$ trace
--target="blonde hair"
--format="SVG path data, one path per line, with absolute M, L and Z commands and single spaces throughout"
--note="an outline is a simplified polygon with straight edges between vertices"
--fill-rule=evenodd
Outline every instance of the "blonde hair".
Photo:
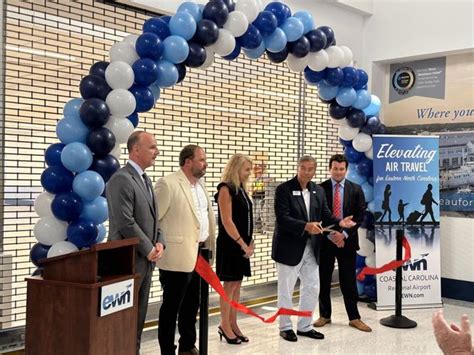
M 240 181 L 240 177 L 239 175 L 240 171 L 245 163 L 247 162 L 251 165 L 251 169 L 253 164 L 252 160 L 248 157 L 242 154 L 234 154 L 229 160 L 223 172 L 221 179 L 222 182 L 234 184 L 233 185 L 238 189 L 242 183 L 243 186 L 245 182 Z

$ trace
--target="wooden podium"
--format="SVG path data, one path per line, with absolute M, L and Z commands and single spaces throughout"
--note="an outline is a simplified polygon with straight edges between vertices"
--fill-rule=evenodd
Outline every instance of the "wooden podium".
M 137 318 L 138 310 L 138 282 L 139 274 L 135 274 L 135 247 L 139 239 L 134 238 L 93 245 L 90 249 L 42 260 L 43 277 L 27 277 L 27 300 L 25 349 L 27 355 L 66 355 L 120 355 L 134 355 L 136 351 Z M 129 287 L 133 284 L 133 302 L 131 292 L 106 295 L 111 287 L 116 287 L 121 282 Z M 110 311 L 124 300 L 122 307 L 129 307 L 104 316 L 104 307 Z

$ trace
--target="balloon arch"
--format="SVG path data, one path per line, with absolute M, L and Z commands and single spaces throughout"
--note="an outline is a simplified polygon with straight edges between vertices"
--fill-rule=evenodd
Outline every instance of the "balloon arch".
M 366 236 L 368 231 L 373 230 L 372 134 L 385 132 L 385 128 L 378 118 L 381 102 L 367 90 L 368 77 L 366 71 L 353 67 L 351 48 L 336 45 L 334 30 L 327 26 L 316 27 L 311 14 L 306 11 L 293 12 L 282 2 L 273 2 L 263 7 L 260 0 L 240 0 L 234 4 L 233 0 L 211 0 L 205 5 L 188 2 L 181 3 L 175 15 L 151 18 L 145 21 L 142 35 L 130 35 L 110 48 L 110 63 L 102 61 L 92 65 L 89 72 L 80 82 L 81 98 L 75 98 L 65 104 L 62 119 L 57 123 L 56 132 L 60 142 L 50 145 L 45 152 L 46 168 L 41 176 L 41 183 L 46 191 L 37 196 L 34 207 L 40 218 L 34 228 L 34 235 L 38 241 L 31 249 L 30 258 L 36 266 L 39 259 L 65 254 L 101 242 L 106 236 L 107 202 L 103 195 L 106 182 L 119 167 L 120 144 L 124 144 L 139 122 L 139 113 L 149 111 L 160 98 L 160 89 L 174 86 L 185 78 L 187 68 L 205 69 L 212 65 L 216 54 L 232 62 L 242 51 L 251 59 L 259 59 L 264 53 L 273 64 L 285 62 L 292 72 L 303 72 L 306 82 L 317 87 L 319 98 L 329 105 L 329 114 L 339 126 L 340 141 L 344 146 L 344 153 L 349 162 L 348 178 L 362 186 L 368 206 L 361 234 L 357 266 L 375 266 L 374 245 Z M 374 293 L 366 287 L 369 278 L 358 292 Z

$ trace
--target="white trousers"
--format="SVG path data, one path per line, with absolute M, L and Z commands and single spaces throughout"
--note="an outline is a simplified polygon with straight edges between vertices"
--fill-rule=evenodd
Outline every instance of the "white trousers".
M 310 240 L 308 240 L 301 261 L 295 266 L 289 266 L 281 263 L 277 263 L 278 282 L 278 307 L 288 308 L 293 309 L 292 296 L 297 279 L 300 278 L 300 294 L 299 311 L 311 311 L 312 315 L 317 304 L 319 295 L 319 267 L 316 260 Z M 312 329 L 312 317 L 298 317 L 297 330 L 306 332 Z M 292 329 L 292 324 L 290 316 L 279 316 L 279 324 L 280 331 L 284 331 Z

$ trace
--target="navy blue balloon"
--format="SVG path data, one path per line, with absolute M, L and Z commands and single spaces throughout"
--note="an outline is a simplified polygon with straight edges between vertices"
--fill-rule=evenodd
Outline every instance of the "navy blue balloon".
M 351 108 L 348 114 L 347 115 L 347 121 L 350 126 L 356 128 L 360 128 L 364 125 L 366 121 L 366 117 L 364 112 L 362 110 Z
M 371 186 L 375 185 L 373 183 L 373 176 L 369 176 L 367 179 L 367 181 Z
M 341 138 L 339 138 L 339 142 L 345 147 L 352 147 L 352 140 L 345 140 Z
M 74 221 L 78 219 L 81 213 L 83 208 L 83 204 L 82 200 L 80 196 L 73 192 L 65 192 L 67 193 L 62 193 L 55 196 L 51 204 L 51 209 L 55 217 L 60 220 L 69 222 Z
M 348 146 L 344 148 L 344 155 L 347 159 L 349 163 L 357 163 L 361 161 L 365 156 L 365 154 L 356 150 L 351 146 Z
M 341 70 L 343 71 L 344 77 L 341 84 L 342 87 L 353 87 L 358 82 L 359 78 L 359 74 L 358 70 L 353 67 L 345 67 Z
M 199 67 L 205 63 L 207 57 L 207 53 L 204 47 L 198 43 L 194 42 L 190 42 L 189 45 L 189 52 L 188 56 L 184 62 L 185 65 L 192 68 L 193 68 Z
M 59 143 L 54 143 L 47 148 L 45 152 L 45 160 L 47 165 L 50 166 L 63 166 L 61 160 L 61 153 L 63 149 L 65 146 L 65 144 Z
M 267 56 L 272 63 L 280 63 L 284 62 L 287 58 L 289 53 L 287 46 L 282 50 L 282 51 L 274 53 L 267 50 L 266 53 Z
M 370 230 L 374 229 L 375 217 L 370 211 L 365 211 L 364 213 L 364 217 L 361 224 L 361 227 Z
M 361 69 L 357 69 L 359 76 L 357 83 L 353 86 L 355 90 L 363 89 L 363 87 L 367 84 L 368 80 L 368 76 L 366 72 L 365 71 Z
M 361 256 L 357 254 L 356 259 L 356 268 L 362 268 L 366 266 L 365 261 L 365 257 Z
M 137 53 L 141 58 L 149 58 L 155 61 L 161 59 L 163 53 L 164 47 L 163 43 L 159 36 L 152 32 L 146 32 L 139 36 L 137 40 L 135 45 Z
M 51 246 L 49 246 L 39 243 L 37 243 L 33 245 L 33 246 L 30 250 L 30 259 L 33 264 L 38 267 L 40 266 L 39 261 L 40 260 L 46 258 L 47 258 L 47 254 Z
M 380 124 L 379 128 L 376 133 L 379 134 L 383 134 L 387 133 L 387 128 L 384 124 Z
M 120 168 L 120 163 L 113 155 L 109 154 L 104 157 L 94 157 L 93 163 L 89 169 L 95 171 L 100 174 L 106 183 L 114 173 Z M 71 184 L 72 186 L 72 181 Z
M 278 26 L 281 26 L 286 20 L 288 18 L 291 16 L 291 12 L 290 8 L 286 5 L 282 3 L 278 2 L 272 2 L 267 5 L 264 10 L 267 11 L 272 12 L 275 16 L 276 17 L 278 22 Z
M 236 41 L 236 44 L 233 51 L 228 55 L 223 57 L 224 59 L 229 60 L 233 60 L 237 58 L 240 55 L 241 51 L 241 47 Z
M 321 98 L 319 98 L 320 101 L 327 104 L 337 103 L 336 99 L 334 98 L 330 100 L 325 100 Z M 323 80 L 322 82 L 324 82 Z
M 287 46 L 290 53 L 291 53 L 295 56 L 300 58 L 304 57 L 309 53 L 310 49 L 310 42 L 304 35 L 297 40 L 292 42 L 288 42 Z
M 177 83 L 179 83 L 184 80 L 185 77 L 187 72 L 186 66 L 182 63 L 178 64 L 175 64 L 176 67 L 178 71 L 178 79 Z
M 216 23 L 218 27 L 222 28 L 228 18 L 229 10 L 224 1 L 220 0 L 211 0 L 204 6 L 203 13 L 203 19 L 211 20 Z
M 326 68 L 326 74 L 325 79 L 328 83 L 329 84 L 333 86 L 339 86 L 342 82 L 344 78 L 344 73 L 342 69 L 338 67 L 334 67 L 336 68 Z
M 68 240 L 74 244 L 79 248 L 88 247 L 92 245 L 95 241 L 98 235 L 98 228 L 93 222 L 86 219 L 81 218 L 76 221 L 71 223 L 70 223 L 67 229 L 67 236 Z
M 81 81 L 79 87 L 81 95 L 84 99 L 95 98 L 99 98 L 105 100 L 107 96 L 112 89 L 109 86 L 104 78 L 100 76 L 94 75 L 86 75 Z
M 57 193 L 67 192 L 72 190 L 72 185 L 74 177 L 73 173 L 61 166 L 51 166 L 44 170 L 41 176 L 41 184 L 45 190 L 53 194 L 59 194 Z
M 132 113 L 132 114 L 128 116 L 129 121 L 130 120 L 134 127 L 135 129 L 138 126 L 139 122 L 139 117 L 137 112 L 136 112 Z
M 155 34 L 161 39 L 159 40 L 163 40 L 169 36 L 170 36 L 170 32 L 169 28 L 168 23 L 161 18 L 158 18 L 154 17 L 156 18 L 151 18 L 145 21 L 143 25 L 143 33 L 150 32 Z
M 228 9 L 229 13 L 235 10 L 235 3 L 231 0 L 223 0 Z
M 268 11 L 263 11 L 259 13 L 258 17 L 254 20 L 253 25 L 257 27 L 262 35 L 263 36 L 267 36 L 273 33 L 274 32 L 278 25 L 278 21 L 276 17 L 272 12 Z
M 316 52 L 326 48 L 327 40 L 327 38 L 325 32 L 320 29 L 314 29 L 305 34 L 306 38 L 309 40 L 310 46 L 310 52 Z
M 95 155 L 99 157 L 104 156 L 110 153 L 113 149 L 116 143 L 116 139 L 113 133 L 108 129 L 104 127 L 100 127 L 93 130 L 88 133 L 86 140 L 86 144 Z
M 307 82 L 312 84 L 316 84 L 318 83 L 325 78 L 325 73 L 326 69 L 325 69 L 321 71 L 314 71 L 308 67 L 306 67 L 304 71 L 304 76 Z
M 323 31 L 326 36 L 326 45 L 325 45 L 324 49 L 329 47 L 330 46 L 335 45 L 335 36 L 334 32 L 331 27 L 327 26 L 321 26 L 317 28 Z
M 332 118 L 337 119 L 343 119 L 348 113 L 350 108 L 341 106 L 336 102 L 334 102 L 329 105 L 329 114 Z
M 361 128 L 361 132 L 371 135 L 377 133 L 379 131 L 381 123 L 378 117 L 375 116 L 371 116 L 366 119 L 365 125 Z
M 209 46 L 213 44 L 218 40 L 219 32 L 219 28 L 216 23 L 211 20 L 207 19 L 202 19 L 197 23 L 196 32 L 191 41 L 196 42 L 204 46 Z
M 365 177 L 368 177 L 373 175 L 373 161 L 369 159 L 365 158 L 356 164 L 356 171 L 361 175 Z
M 142 86 L 146 86 L 150 85 L 156 81 L 158 77 L 158 68 L 156 64 L 152 59 L 148 58 L 143 58 L 137 60 L 133 63 L 132 68 L 134 72 L 135 79 L 135 83 Z
M 158 18 L 163 21 L 167 24 L 169 24 L 170 20 L 171 20 L 171 16 L 165 15 L 161 16 Z
M 241 36 L 236 38 L 237 41 L 241 47 L 248 49 L 255 49 L 259 47 L 263 40 L 263 38 L 260 32 L 257 28 L 257 27 L 251 24 L 249 24 L 249 26 L 246 32 Z
M 368 89 L 368 85 L 367 84 L 365 85 L 360 89 L 364 90 L 367 90 Z
M 95 63 L 90 67 L 89 74 L 94 75 L 101 77 L 105 79 L 105 72 L 109 64 L 109 62 L 104 61 L 100 61 Z
M 367 297 L 372 300 L 376 300 L 377 298 L 377 290 L 375 281 L 373 282 L 367 283 L 366 281 L 364 284 L 364 292 Z
M 129 90 L 134 96 L 136 101 L 136 107 L 135 112 L 146 112 L 150 110 L 154 106 L 155 100 L 154 96 L 151 90 L 146 86 L 133 85 Z
M 102 126 L 108 121 L 110 113 L 109 109 L 104 100 L 97 98 L 91 98 L 86 100 L 81 104 L 80 109 L 80 116 L 81 120 L 84 124 L 90 128 L 94 128 Z

